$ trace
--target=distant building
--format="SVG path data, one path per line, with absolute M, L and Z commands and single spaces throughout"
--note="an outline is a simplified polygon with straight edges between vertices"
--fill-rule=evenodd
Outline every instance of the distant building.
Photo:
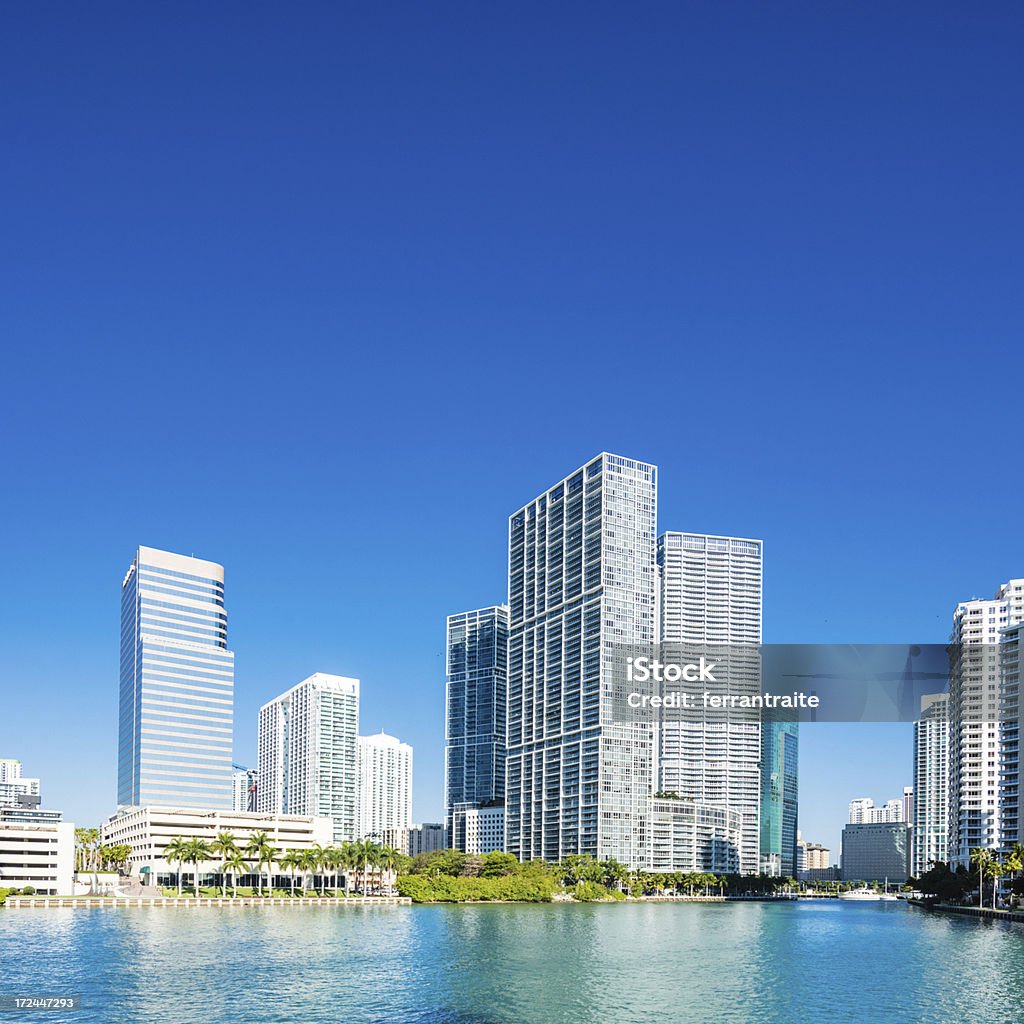
M 38 807 L 40 803 L 40 780 L 36 778 L 29 778 L 22 775 L 22 763 L 16 759 L 0 759 L 0 807 Z
M 337 843 L 358 839 L 358 767 L 359 679 L 316 672 L 260 708 L 258 723 L 258 766 L 256 804 L 260 812 L 329 818 L 333 823 L 333 841 Z
M 482 854 L 505 849 L 505 812 L 503 804 L 496 803 L 484 806 L 474 804 L 458 805 L 452 809 L 453 830 L 448 836 L 451 848 L 470 854 Z
M 700 803 L 683 799 L 655 797 L 652 801 L 649 829 L 650 870 L 658 873 L 695 872 L 736 873 L 740 872 L 740 852 L 743 840 L 743 814 L 716 804 Z
M 256 832 L 267 832 L 269 845 L 282 855 L 286 849 L 306 850 L 315 845 L 327 846 L 332 843 L 333 824 L 328 818 L 306 816 L 149 806 L 122 810 L 104 823 L 101 830 L 103 844 L 127 844 L 133 849 L 129 859 L 130 873 L 138 875 L 144 884 L 171 884 L 172 878 L 181 868 L 175 863 L 169 865 L 164 856 L 165 847 L 174 837 L 197 838 L 210 841 L 223 831 L 232 834 L 241 850 Z M 218 872 L 217 858 L 199 865 L 200 876 Z M 257 875 L 257 867 L 254 863 L 250 875 Z
M 412 790 L 413 748 L 395 737 L 382 733 L 358 738 L 359 802 L 358 837 L 379 837 L 388 828 L 409 828 L 412 817 Z
M 0 823 L 44 824 L 59 823 L 62 819 L 62 812 L 34 807 L 19 807 L 0 807 Z M 0 879 L 0 885 L 4 884 Z
M 234 763 L 232 776 L 233 780 L 233 811 L 257 811 L 258 776 L 258 769 L 244 767 Z
M 908 810 L 907 791 L 903 797 L 890 800 L 880 807 L 876 806 L 871 798 L 858 798 L 850 801 L 848 809 L 848 824 L 873 824 L 891 822 L 910 822 L 906 815 Z
M 842 834 L 841 868 L 843 880 L 851 881 L 903 883 L 907 879 L 909 872 L 910 844 L 910 827 L 902 822 L 880 822 L 868 824 L 850 824 L 845 827 Z
M 73 896 L 74 857 L 75 853 L 74 824 L 55 821 L 35 822 L 17 821 L 0 818 L 0 887 L 20 889 L 31 887 L 40 895 Z
M 911 875 L 918 878 L 936 862 L 947 862 L 948 815 L 948 695 L 944 693 L 922 695 L 920 716 L 914 725 L 914 795 Z
M 416 856 L 422 853 L 428 853 L 448 848 L 446 827 L 441 823 L 425 823 L 411 826 L 407 828 L 385 828 L 382 833 L 382 843 L 408 856 Z

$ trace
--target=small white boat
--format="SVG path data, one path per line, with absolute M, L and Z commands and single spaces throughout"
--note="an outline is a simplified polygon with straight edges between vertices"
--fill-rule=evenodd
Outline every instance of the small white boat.
M 865 888 L 860 888 L 840 893 L 838 898 L 841 900 L 858 901 L 879 901 L 883 898 L 881 893 Z

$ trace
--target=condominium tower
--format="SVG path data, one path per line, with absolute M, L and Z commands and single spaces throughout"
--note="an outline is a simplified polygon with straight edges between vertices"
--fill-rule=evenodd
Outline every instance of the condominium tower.
M 359 680 L 317 672 L 260 708 L 258 723 L 258 758 L 257 807 L 260 812 L 329 818 L 332 822 L 334 842 L 351 841 L 358 838 L 358 754 Z
M 379 839 L 387 829 L 404 829 L 410 827 L 412 820 L 412 782 L 413 748 L 395 737 L 382 733 L 358 738 L 359 792 L 359 810 L 357 834 L 361 838 L 371 837 Z
M 1002 585 L 991 600 L 974 599 L 958 604 L 954 612 L 950 646 L 949 736 L 949 823 L 947 857 L 952 866 L 968 866 L 972 848 L 998 849 L 1001 839 L 999 806 L 1000 788 L 1000 648 L 1001 632 L 1024 621 L 1024 580 L 1016 579 Z
M 763 723 L 757 714 L 696 711 L 660 725 L 657 790 L 677 794 L 680 798 L 737 813 L 740 819 L 739 861 L 742 872 L 796 873 L 796 836 L 797 740 L 795 723 L 779 720 Z M 758 646 L 762 638 L 762 588 L 763 546 L 760 540 L 665 531 L 658 540 L 659 640 L 670 649 L 679 645 L 693 656 L 710 648 L 716 661 L 725 664 L 730 694 L 759 694 L 761 682 Z
M 1001 846 L 1007 850 L 1019 843 L 1024 843 L 1024 819 L 1021 814 L 1020 799 L 1021 764 L 1021 720 L 1023 708 L 1021 697 L 1021 654 L 1024 624 L 1019 622 L 1004 629 L 1001 634 L 1000 651 L 1000 766 Z
M 228 650 L 223 567 L 217 563 L 140 546 L 122 581 L 117 801 L 120 807 L 155 805 L 223 810 L 232 808 L 233 654 Z
M 506 849 L 523 861 L 538 857 L 552 862 L 570 854 L 591 854 L 601 859 L 612 857 L 634 868 L 647 866 L 647 827 L 653 779 L 653 728 L 647 721 L 624 721 L 612 711 L 614 701 L 625 698 L 625 675 L 613 671 L 612 660 L 627 645 L 651 645 L 655 638 L 656 467 L 604 452 L 519 508 L 509 519 L 509 631 L 506 781 Z
M 911 855 L 911 875 L 918 878 L 935 863 L 947 861 L 948 809 L 948 694 L 940 693 L 921 696 L 920 717 L 914 722 L 913 805 L 913 825 Z
M 494 606 L 449 616 L 447 620 L 445 792 L 446 825 L 453 844 L 466 830 L 455 831 L 453 819 L 456 807 L 463 811 L 504 802 L 507 678 L 508 606 Z

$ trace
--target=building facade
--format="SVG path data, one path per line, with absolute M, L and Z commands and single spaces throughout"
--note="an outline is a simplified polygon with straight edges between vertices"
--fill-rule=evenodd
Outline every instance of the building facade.
M 231 809 L 234 654 L 228 649 L 223 567 L 216 563 L 140 546 L 122 581 L 117 803 L 123 807 L 170 803 L 184 807 Z
M 757 714 L 710 711 L 685 715 L 659 726 L 657 789 L 702 804 L 737 812 L 742 820 L 740 857 L 741 871 L 794 874 L 796 867 L 797 734 L 795 722 L 772 721 L 770 730 Z M 658 540 L 659 638 L 663 645 L 696 654 L 710 648 L 716 660 L 725 666 L 729 693 L 756 695 L 761 690 L 759 647 L 762 641 L 763 544 L 760 540 L 666 531 Z
M 493 607 L 448 616 L 446 636 L 446 711 L 445 800 L 447 826 L 451 834 L 454 806 L 483 805 L 504 800 L 507 685 L 508 606 Z
M 40 803 L 40 779 L 23 776 L 21 761 L 16 759 L 0 759 L 0 807 L 38 807 Z
M 359 837 L 359 768 L 358 751 L 359 679 L 317 672 L 259 709 L 257 749 L 258 757 L 256 802 L 260 813 L 326 818 L 333 822 L 333 842 L 352 841 Z
M 958 604 L 954 612 L 950 643 L 949 734 L 949 817 L 947 857 L 952 866 L 969 866 L 972 848 L 998 849 L 1002 836 L 1000 821 L 1000 768 L 1002 736 L 1000 721 L 1001 632 L 1024 621 L 1024 580 L 1016 579 L 1001 585 L 992 600 L 974 599 Z
M 590 854 L 600 859 L 612 857 L 634 868 L 647 864 L 647 822 L 653 785 L 653 726 L 647 722 L 616 721 L 612 701 L 625 699 L 625 679 L 611 669 L 616 653 L 627 646 L 650 646 L 655 638 L 656 467 L 645 463 L 603 453 L 520 507 L 509 519 L 509 633 L 505 827 L 507 851 L 523 861 L 536 858 L 554 862 L 569 854 Z
M 654 798 L 651 804 L 649 849 L 650 871 L 671 873 L 684 872 L 738 873 L 740 869 L 740 850 L 742 846 L 743 817 L 740 812 L 718 805 L 704 804 L 684 799 Z
M 133 850 L 129 860 L 129 872 L 146 884 L 170 884 L 181 866 L 167 861 L 164 852 L 169 842 L 176 837 L 200 839 L 210 841 L 223 832 L 230 833 L 243 853 L 248 842 L 257 833 L 266 833 L 269 845 L 282 856 L 287 849 L 302 851 L 332 844 L 333 824 L 329 819 L 295 815 L 146 806 L 121 810 L 103 824 L 101 831 L 103 844 L 127 844 Z M 218 871 L 217 860 L 199 864 L 200 877 Z M 261 868 L 250 857 L 251 875 L 255 876 Z
M 908 878 L 910 851 L 910 827 L 904 822 L 885 822 L 868 824 L 847 824 L 842 833 L 841 867 L 843 880 L 850 881 L 902 883 Z
M 904 798 L 896 798 L 888 801 L 882 806 L 876 806 L 872 798 L 863 797 L 850 800 L 848 807 L 848 824 L 873 824 L 893 822 L 904 822 L 909 823 L 907 816 L 909 805 Z
M 233 792 L 233 811 L 257 811 L 258 769 L 248 768 L 234 763 L 232 772 Z
M 911 875 L 918 878 L 935 863 L 947 861 L 948 816 L 948 782 L 949 778 L 948 757 L 949 742 L 948 723 L 948 693 L 926 694 L 921 699 L 920 715 L 914 724 L 913 805 L 913 824 L 911 866 Z
M 479 855 L 497 851 L 503 853 L 505 846 L 505 809 L 503 804 L 495 803 L 482 805 L 472 803 L 455 806 L 452 811 L 452 830 L 447 834 L 452 848 L 471 855 Z
M 358 738 L 359 791 L 359 812 L 357 834 L 362 838 L 380 838 L 387 829 L 410 827 L 412 819 L 412 794 L 413 748 L 408 744 L 382 732 L 375 735 Z
M 75 847 L 74 824 L 57 821 L 25 821 L 0 818 L 0 887 L 18 889 L 33 888 L 37 895 L 74 896 L 73 883 Z
M 1020 797 L 1021 765 L 1021 720 L 1023 707 L 1021 699 L 1021 645 L 1024 623 L 1007 626 L 1001 633 L 1000 648 L 1000 772 L 999 785 L 1001 844 L 1006 851 L 1018 843 L 1024 843 L 1024 818 L 1021 814 Z
M 414 857 L 421 854 L 448 849 L 447 829 L 443 823 L 424 823 L 413 825 L 407 828 L 384 828 L 382 835 L 383 844 L 392 848 L 403 854 Z

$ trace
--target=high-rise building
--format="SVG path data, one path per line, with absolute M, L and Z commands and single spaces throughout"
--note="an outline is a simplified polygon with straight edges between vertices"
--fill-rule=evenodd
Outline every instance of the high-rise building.
M 230 809 L 232 805 L 233 653 L 228 650 L 223 567 L 217 563 L 140 546 L 122 581 L 117 802 L 123 807 L 159 804 L 185 808 Z
M 477 806 L 504 801 L 507 682 L 508 606 L 494 606 L 478 610 L 452 615 L 447 618 L 445 791 L 446 819 L 449 836 L 454 834 L 452 818 L 455 806 Z
M 352 841 L 358 838 L 358 757 L 359 679 L 317 672 L 260 708 L 258 723 L 258 754 L 257 807 L 260 812 L 328 818 L 332 821 L 334 842 Z
M 913 819 L 911 875 L 918 878 L 935 863 L 947 861 L 948 807 L 948 695 L 944 693 L 923 695 L 921 699 L 920 716 L 914 723 L 913 806 Z
M 958 604 L 954 612 L 950 646 L 949 737 L 949 820 L 947 858 L 952 866 L 968 866 L 973 848 L 997 849 L 1002 841 L 999 810 L 1001 729 L 1000 724 L 1000 632 L 1024 621 L 1024 580 L 1016 579 L 1000 586 L 992 600 L 974 599 Z
M 38 807 L 40 803 L 40 779 L 23 776 L 21 761 L 16 759 L 0 759 L 0 807 L 19 808 L 27 808 Z
M 841 854 L 842 878 L 848 881 L 903 883 L 908 877 L 911 828 L 905 822 L 876 822 L 860 824 L 849 824 L 843 829 Z
M 233 811 L 257 811 L 258 769 L 248 768 L 234 763 L 232 772 L 233 790 Z
M 748 711 L 701 711 L 659 725 L 657 791 L 677 794 L 681 798 L 734 812 L 741 818 L 739 860 L 743 873 L 796 873 L 797 723 L 774 719 L 765 722 Z M 762 598 L 763 546 L 760 540 L 666 531 L 658 540 L 659 640 L 670 649 L 679 646 L 695 655 L 701 649 L 712 648 L 716 662 L 725 664 L 728 690 L 734 694 L 761 692 L 759 648 L 762 638 Z
M 910 822 L 907 816 L 908 805 L 903 797 L 889 800 L 882 806 L 876 806 L 871 798 L 864 797 L 851 800 L 848 806 L 848 824 L 872 824 L 892 822 Z
M 611 711 L 616 700 L 626 701 L 626 675 L 613 671 L 613 660 L 626 646 L 651 645 L 655 638 L 656 467 L 604 452 L 515 511 L 509 520 L 509 640 L 505 826 L 507 850 L 523 861 L 538 857 L 553 862 L 567 855 L 587 853 L 637 867 L 647 866 L 647 829 L 653 781 L 653 725 L 642 721 L 623 721 Z
M 1002 629 L 1000 647 L 1000 783 L 999 796 L 1001 811 L 1001 847 L 1011 849 L 1016 843 L 1024 843 L 1024 818 L 1021 814 L 1020 799 L 1021 765 L 1021 720 L 1023 708 L 1021 689 L 1021 654 L 1024 623 L 1018 623 Z
M 370 837 L 379 839 L 387 829 L 408 828 L 412 820 L 412 790 L 413 748 L 395 737 L 382 733 L 358 738 L 359 800 L 358 834 L 360 838 Z

